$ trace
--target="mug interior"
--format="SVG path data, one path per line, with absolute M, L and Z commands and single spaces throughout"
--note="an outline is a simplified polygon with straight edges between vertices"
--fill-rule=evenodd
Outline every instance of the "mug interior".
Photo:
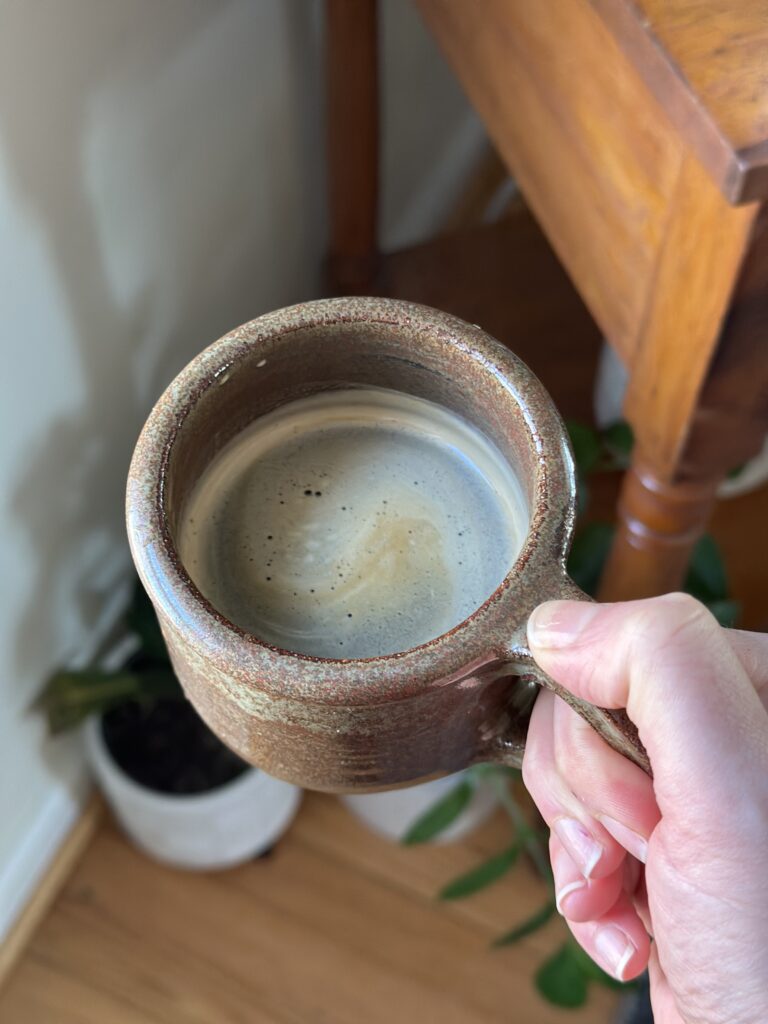
M 542 462 L 534 426 L 519 381 L 489 361 L 483 347 L 448 337 L 437 327 L 422 323 L 340 319 L 336 321 L 292 325 L 287 329 L 270 331 L 236 344 L 218 343 L 204 354 L 205 372 L 199 374 L 179 410 L 171 437 L 166 444 L 161 472 L 161 500 L 166 546 L 177 567 L 179 534 L 187 502 L 202 474 L 228 442 L 259 418 L 290 402 L 322 392 L 360 387 L 384 388 L 428 400 L 462 417 L 495 445 L 517 477 L 526 501 L 529 527 L 542 487 L 541 472 Z M 505 351 L 506 362 L 516 363 L 515 357 Z M 201 602 L 210 607 L 190 581 Z M 227 622 L 218 609 L 210 609 Z

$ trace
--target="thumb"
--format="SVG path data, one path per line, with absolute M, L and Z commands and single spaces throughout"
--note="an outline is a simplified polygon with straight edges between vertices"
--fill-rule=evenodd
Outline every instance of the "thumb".
M 707 791 L 711 800 L 716 794 L 731 804 L 738 801 L 743 782 L 759 773 L 768 778 L 768 715 L 725 633 L 708 611 L 689 595 L 674 594 L 648 600 L 605 605 L 568 601 L 549 602 L 538 607 L 529 620 L 528 637 L 531 650 L 541 668 L 576 695 L 595 705 L 611 708 L 625 707 L 648 753 L 654 772 L 654 788 L 662 814 L 693 794 Z

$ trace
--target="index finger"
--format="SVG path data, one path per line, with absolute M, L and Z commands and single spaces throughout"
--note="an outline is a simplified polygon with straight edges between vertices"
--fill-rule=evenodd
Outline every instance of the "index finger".
M 757 766 L 768 774 L 767 715 L 756 692 L 725 633 L 703 606 L 688 595 L 676 594 L 650 600 L 604 605 L 567 601 L 545 603 L 529 619 L 529 642 L 536 662 L 566 688 L 591 703 L 610 708 L 624 707 L 635 724 L 652 762 L 659 805 L 664 813 L 664 799 L 680 802 L 696 779 L 696 790 L 722 794 L 726 801 L 739 799 L 732 780 L 754 774 Z M 732 770 L 722 772 L 724 763 Z

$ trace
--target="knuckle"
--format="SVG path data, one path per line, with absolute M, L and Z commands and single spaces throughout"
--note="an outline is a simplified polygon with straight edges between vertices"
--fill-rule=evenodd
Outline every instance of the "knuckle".
M 702 604 L 694 597 L 690 594 L 685 592 L 673 592 L 662 596 L 657 599 L 655 603 L 665 606 L 678 616 L 682 618 L 693 618 L 703 614 L 707 614 L 706 610 Z
M 651 642 L 658 648 L 670 643 L 699 637 L 702 631 L 710 628 L 715 621 L 706 608 L 698 601 L 687 593 L 673 593 L 650 601 L 636 613 L 637 618 L 632 631 L 635 639 L 644 642 Z

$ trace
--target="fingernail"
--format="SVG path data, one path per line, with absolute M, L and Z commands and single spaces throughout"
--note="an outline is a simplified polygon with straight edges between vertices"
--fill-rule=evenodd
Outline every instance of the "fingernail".
M 586 880 L 577 880 L 565 886 L 556 892 L 556 907 L 559 913 L 563 916 L 567 916 L 563 909 L 563 902 L 570 894 L 586 887 Z
M 641 835 L 622 823 L 608 816 L 602 815 L 597 818 L 613 838 L 628 852 L 644 864 L 647 862 L 648 843 Z
M 559 818 L 553 824 L 553 828 L 586 879 L 589 879 L 595 867 L 601 859 L 604 851 L 602 846 L 578 820 L 567 818 Z
M 569 646 L 579 634 L 583 631 L 598 612 L 599 606 L 591 602 L 559 601 L 551 601 L 538 606 L 529 617 L 527 631 L 529 643 L 540 648 L 559 648 Z
M 627 967 L 636 950 L 635 946 L 624 932 L 615 925 L 607 925 L 597 930 L 594 938 L 595 950 L 609 971 L 620 981 L 624 981 Z

